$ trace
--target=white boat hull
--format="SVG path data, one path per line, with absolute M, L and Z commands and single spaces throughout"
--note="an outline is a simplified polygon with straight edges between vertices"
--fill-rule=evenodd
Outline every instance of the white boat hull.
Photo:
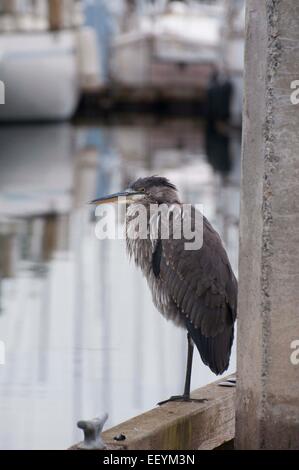
M 63 120 L 71 117 L 77 105 L 79 97 L 79 79 L 77 49 L 77 37 L 75 31 L 64 31 L 55 33 L 47 32 L 28 34 L 30 33 L 6 34 L 0 36 L 0 80 L 5 84 L 5 104 L 0 106 L 0 121 L 6 121 Z

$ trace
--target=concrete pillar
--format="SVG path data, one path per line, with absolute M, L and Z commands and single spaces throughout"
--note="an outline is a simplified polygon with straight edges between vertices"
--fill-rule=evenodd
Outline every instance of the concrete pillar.
M 247 0 L 245 71 L 245 96 L 240 239 L 238 335 L 237 368 L 238 372 L 236 422 L 236 447 L 240 449 L 299 449 L 299 356 L 293 348 L 298 348 L 299 332 L 299 99 L 295 100 L 292 82 L 299 79 L 299 0 Z

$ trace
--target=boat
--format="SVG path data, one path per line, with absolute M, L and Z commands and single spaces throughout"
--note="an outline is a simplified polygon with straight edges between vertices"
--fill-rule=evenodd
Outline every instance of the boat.
M 97 57 L 95 32 L 90 28 L 84 27 L 83 2 L 71 0 L 37 0 L 33 2 L 27 0 L 17 1 L 11 0 L 1 2 L 0 13 L 0 79 L 5 88 L 5 104 L 0 106 L 0 121 L 48 121 L 65 120 L 71 118 L 77 107 L 81 90 L 85 83 L 97 82 L 98 78 L 97 71 L 98 64 Z
M 120 85 L 136 87 L 160 87 L 168 88 L 172 86 L 178 89 L 194 87 L 205 87 L 212 71 L 219 63 L 221 56 L 221 34 L 223 27 L 225 4 L 224 0 L 202 0 L 197 2 L 161 1 L 157 0 L 153 2 L 143 2 L 142 7 L 133 10 L 127 14 L 119 33 L 115 35 L 111 48 L 110 69 L 110 75 L 113 82 Z

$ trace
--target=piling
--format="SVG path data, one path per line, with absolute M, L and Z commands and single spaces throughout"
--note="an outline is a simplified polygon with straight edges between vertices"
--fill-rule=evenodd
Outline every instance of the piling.
M 246 18 L 245 88 L 241 206 L 238 326 L 236 433 L 236 449 L 299 449 L 299 367 L 294 348 L 299 338 L 299 164 L 298 156 L 299 142 L 299 105 L 294 98 L 294 81 L 299 79 L 299 4 L 297 0 L 248 0 Z

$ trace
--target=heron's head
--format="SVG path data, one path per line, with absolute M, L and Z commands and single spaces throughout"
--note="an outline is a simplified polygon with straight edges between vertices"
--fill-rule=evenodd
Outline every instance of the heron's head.
M 179 203 L 179 200 L 176 187 L 167 178 L 156 176 L 150 176 L 152 177 L 139 178 L 126 189 L 117 193 L 112 194 L 96 199 L 91 202 L 97 205 L 106 203 L 121 202 L 128 204 L 134 203 L 145 204 L 159 204 L 163 203 L 170 204 Z

